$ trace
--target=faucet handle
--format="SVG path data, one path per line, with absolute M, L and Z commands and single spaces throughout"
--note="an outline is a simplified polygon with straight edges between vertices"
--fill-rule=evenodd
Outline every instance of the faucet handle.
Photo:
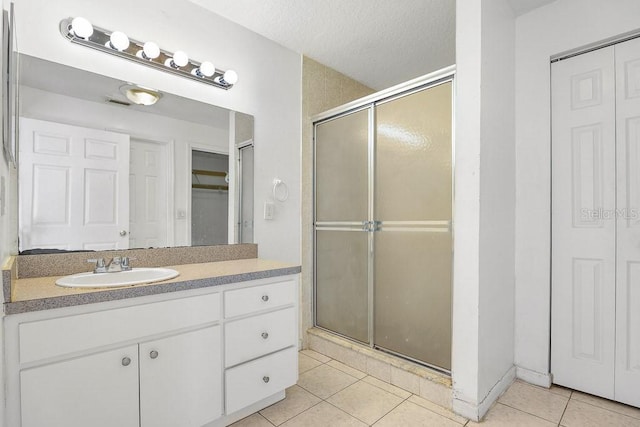
M 123 256 L 121 259 L 121 266 L 123 270 L 129 270 L 131 269 L 130 262 L 131 260 L 135 260 L 137 258 L 126 257 L 128 256 Z
M 94 273 L 99 273 L 106 272 L 106 269 L 105 262 L 104 258 L 98 258 L 96 259 L 88 259 L 87 262 L 94 263 L 95 263 Z

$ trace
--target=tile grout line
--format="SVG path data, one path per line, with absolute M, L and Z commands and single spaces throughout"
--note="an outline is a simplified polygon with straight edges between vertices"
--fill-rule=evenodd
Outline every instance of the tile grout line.
M 412 393 L 409 397 L 405 398 L 400 402 L 380 417 L 372 424 L 369 426 L 373 426 L 382 419 L 399 406 L 407 401 L 413 394 Z M 380 389 L 381 390 L 385 391 L 390 394 L 397 397 L 402 399 L 401 397 L 387 391 L 372 384 L 368 384 Z
M 567 409 L 569 404 L 571 400 L 573 395 L 573 391 L 571 391 L 569 395 L 569 397 L 566 403 L 559 421 L 558 424 L 558 426 L 560 426 L 562 422 Z
M 639 418 L 616 411 L 611 409 L 606 408 L 584 401 L 577 399 L 573 399 L 577 402 L 591 406 L 595 408 L 613 413 L 619 415 L 629 418 L 635 421 L 636 421 L 640 420 L 640 418 Z M 610 401 L 616 403 L 621 403 L 614 401 Z M 600 397 L 596 396 L 594 396 L 598 398 Z
M 506 403 L 497 401 L 496 404 L 500 404 L 520 412 L 530 415 L 547 422 L 550 423 L 554 423 L 554 422 L 550 420 L 540 416 L 526 411 L 507 404 Z M 558 423 L 562 421 L 562 417 L 559 422 Z M 567 404 L 568 406 L 568 402 L 567 400 Z M 487 415 L 489 412 L 488 410 Z M 564 411 L 563 414 L 564 416 Z

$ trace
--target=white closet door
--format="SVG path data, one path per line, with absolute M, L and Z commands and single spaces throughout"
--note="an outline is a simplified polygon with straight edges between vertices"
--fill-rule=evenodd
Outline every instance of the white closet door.
M 19 214 L 20 222 L 20 249 L 46 248 L 102 250 L 128 248 L 128 236 L 121 236 L 120 231 L 129 229 L 129 216 L 128 201 L 129 135 L 25 118 L 20 118 L 19 179 L 21 192 Z
M 635 39 L 615 46 L 616 68 L 616 118 L 618 170 L 617 191 L 618 218 L 617 223 L 617 239 L 616 344 L 615 387 L 615 400 L 640 407 L 640 39 Z
M 610 47 L 552 64 L 552 338 L 551 367 L 554 383 L 612 399 L 614 395 L 615 305 L 615 248 L 616 243 L 615 198 L 616 168 L 615 149 L 615 99 L 614 48 Z

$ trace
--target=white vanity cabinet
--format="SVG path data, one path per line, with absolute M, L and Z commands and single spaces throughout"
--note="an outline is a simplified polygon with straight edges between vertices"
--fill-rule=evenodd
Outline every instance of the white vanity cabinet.
M 192 426 L 200 426 L 221 416 L 220 339 L 219 326 L 211 326 L 203 329 L 119 349 L 85 356 L 24 370 L 20 374 L 22 427 L 56 426 L 75 427 L 103 427 L 117 426 L 121 427 Z
M 145 297 L 11 315 L 4 318 L 6 356 L 7 408 L 5 425 L 27 427 L 102 427 L 176 427 L 225 426 L 283 398 L 285 389 L 297 382 L 298 306 L 298 275 L 290 275 Z
M 294 279 L 280 283 L 226 291 L 224 297 L 225 330 L 225 402 L 227 413 L 232 413 L 253 404 L 293 385 L 297 382 L 297 283 Z

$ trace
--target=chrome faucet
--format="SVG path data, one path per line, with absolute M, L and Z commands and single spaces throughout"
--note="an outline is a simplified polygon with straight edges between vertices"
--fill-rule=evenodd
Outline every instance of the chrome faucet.
M 106 264 L 104 258 L 90 259 L 86 261 L 88 262 L 95 263 L 94 273 L 111 273 L 116 272 L 127 271 L 131 270 L 130 262 L 131 258 L 127 257 L 115 256 Z
M 119 256 L 114 256 L 111 261 L 107 264 L 107 272 L 118 272 L 122 271 L 122 258 Z

